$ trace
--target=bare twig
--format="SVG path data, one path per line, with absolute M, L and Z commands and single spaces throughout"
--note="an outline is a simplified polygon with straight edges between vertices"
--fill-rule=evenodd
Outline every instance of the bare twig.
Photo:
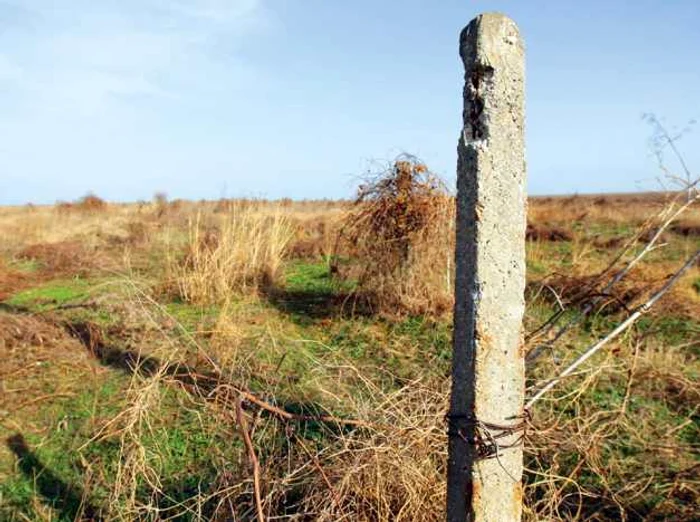
M 291 420 L 305 422 L 314 422 L 361 427 L 377 427 L 377 425 L 365 421 L 354 419 L 345 419 L 338 417 L 327 415 L 307 415 L 291 413 L 270 403 L 259 398 L 250 392 L 227 384 L 223 384 L 217 387 L 222 390 L 227 388 L 236 391 L 245 400 L 254 404 L 260 408 L 284 420 Z
M 563 379 L 575 370 L 579 366 L 597 352 L 609 342 L 615 338 L 623 332 L 652 307 L 663 295 L 667 293 L 683 274 L 692 266 L 700 260 L 700 249 L 688 258 L 686 262 L 648 301 L 636 309 L 637 310 L 605 337 L 590 347 L 572 363 L 558 376 L 550 380 L 537 392 L 533 396 L 527 403 L 525 408 L 529 409 L 544 395 Z
M 681 196 L 680 192 L 673 200 L 659 215 L 663 221 L 654 234 L 641 251 L 621 268 L 615 274 L 597 295 L 587 303 L 581 313 L 573 317 L 560 328 L 553 337 L 532 349 L 526 356 L 526 363 L 531 364 L 546 350 L 551 348 L 569 330 L 589 315 L 614 286 L 620 282 L 645 256 L 655 248 L 655 244 L 670 225 L 675 220 L 692 205 L 700 200 L 700 193 L 696 193 L 693 197 L 689 197 L 687 201 L 676 209 L 675 204 Z M 529 338 L 533 338 L 537 333 L 541 335 L 543 330 L 550 331 L 563 314 L 561 301 L 557 299 L 560 308 L 541 326 Z M 624 254 L 628 247 L 624 247 L 621 253 L 602 273 L 609 271 Z M 691 190 L 700 184 L 700 177 L 689 185 L 686 190 Z
M 262 504 L 260 469 L 260 465 L 249 433 L 246 419 L 242 407 L 243 395 L 236 402 L 236 418 L 240 428 L 248 454 L 248 458 L 253 468 L 254 492 L 256 507 L 257 518 L 258 522 L 265 522 L 265 517 Z

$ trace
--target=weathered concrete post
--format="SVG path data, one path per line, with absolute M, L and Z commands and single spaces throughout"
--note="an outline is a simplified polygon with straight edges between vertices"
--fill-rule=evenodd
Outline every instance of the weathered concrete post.
M 458 147 L 458 171 L 456 271 L 452 384 L 449 424 L 449 451 L 447 501 L 447 521 L 520 521 L 522 508 L 522 454 L 524 382 L 524 367 L 521 338 L 521 324 L 524 311 L 526 207 L 524 144 L 524 47 L 515 22 L 500 14 L 488 13 L 473 19 L 460 35 L 460 52 L 465 68 L 463 128 Z

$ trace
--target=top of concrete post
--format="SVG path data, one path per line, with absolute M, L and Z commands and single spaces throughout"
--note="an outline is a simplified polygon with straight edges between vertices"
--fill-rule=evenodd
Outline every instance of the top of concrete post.
M 515 55 L 521 57 L 524 53 L 524 45 L 517 26 L 513 20 L 503 14 L 494 12 L 482 14 L 473 19 L 462 31 L 460 37 L 460 55 L 463 61 L 479 56 L 481 62 L 487 64 L 499 64 L 506 57 Z

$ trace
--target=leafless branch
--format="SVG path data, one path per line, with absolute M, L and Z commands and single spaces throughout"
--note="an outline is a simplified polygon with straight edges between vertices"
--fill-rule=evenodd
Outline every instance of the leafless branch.
M 564 378 L 570 374 L 584 362 L 627 329 L 640 317 L 647 312 L 663 295 L 667 293 L 686 271 L 700 260 L 700 249 L 688 258 L 684 265 L 668 279 L 666 283 L 647 301 L 642 305 L 632 314 L 605 337 L 587 349 L 558 376 L 550 380 L 538 391 L 529 400 L 526 405 L 526 409 L 530 409 L 538 400 L 555 386 Z
M 257 518 L 258 522 L 265 522 L 265 517 L 262 504 L 260 468 L 259 462 L 252 442 L 243 410 L 242 405 L 244 398 L 242 395 L 236 402 L 236 418 L 240 428 L 248 454 L 248 458 L 253 468 L 254 492 L 256 507 Z
M 620 282 L 644 257 L 656 248 L 656 244 L 664 233 L 673 222 L 691 206 L 700 200 L 700 193 L 697 189 L 700 184 L 700 177 L 693 181 L 689 181 L 684 189 L 675 196 L 672 200 L 654 219 L 660 221 L 660 224 L 651 238 L 647 242 L 642 250 L 613 275 L 601 291 L 586 304 L 581 313 L 571 318 L 563 325 L 557 331 L 550 339 L 534 347 L 526 356 L 526 364 L 533 364 L 545 350 L 550 349 L 563 337 L 565 333 L 589 315 L 614 286 Z M 536 334 L 542 335 L 551 331 L 563 315 L 561 300 L 557 299 L 560 308 L 529 337 L 533 338 Z M 644 232 L 645 226 L 622 250 L 601 274 L 611 271 L 632 245 Z M 677 206 L 679 202 L 687 192 L 688 196 L 684 204 Z

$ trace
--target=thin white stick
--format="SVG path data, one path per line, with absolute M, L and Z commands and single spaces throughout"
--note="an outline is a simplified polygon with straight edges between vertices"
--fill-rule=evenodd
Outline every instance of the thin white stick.
M 648 253 L 654 249 L 655 244 L 672 222 L 693 204 L 700 200 L 700 193 L 697 193 L 668 217 L 662 223 L 654 235 L 640 252 L 619 271 L 614 275 L 608 283 L 601 291 L 598 296 L 594 297 L 584 308 L 581 314 L 572 318 L 558 330 L 556 334 L 549 340 L 542 343 L 534 348 L 526 357 L 526 362 L 530 364 L 539 357 L 544 350 L 553 346 L 571 327 L 575 325 L 588 315 L 610 290 L 614 286 L 624 278 L 638 262 L 642 260 Z M 689 190 L 700 184 L 700 177 L 688 186 Z M 671 210 L 672 206 L 661 212 L 661 215 Z M 678 195 L 671 204 L 674 205 Z
M 690 267 L 700 260 L 700 249 L 698 249 L 674 275 L 645 303 L 624 321 L 605 337 L 590 347 L 563 371 L 559 376 L 552 379 L 545 384 L 527 403 L 525 407 L 526 410 L 530 409 L 539 399 L 556 385 L 564 378 L 570 374 L 579 366 L 629 327 L 642 315 L 648 311 L 678 280 Z

